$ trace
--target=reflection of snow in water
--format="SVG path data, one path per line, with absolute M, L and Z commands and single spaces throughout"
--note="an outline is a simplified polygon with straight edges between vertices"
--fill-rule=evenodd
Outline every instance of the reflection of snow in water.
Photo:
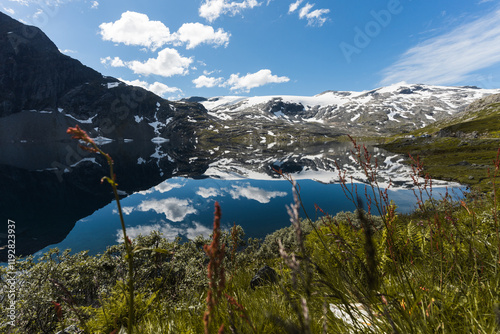
M 278 160 L 274 158 L 245 160 L 232 158 L 222 158 L 210 164 L 204 175 L 211 178 L 225 180 L 240 180 L 244 179 L 261 180 L 274 180 L 279 179 L 269 173 L 270 168 L 281 168 L 287 164 L 295 166 L 296 170 L 288 173 L 296 180 L 312 180 L 328 184 L 339 183 L 339 176 L 337 164 L 345 171 L 348 179 L 358 183 L 367 183 L 367 178 L 349 148 L 330 152 L 324 152 L 320 154 L 290 154 Z M 394 155 L 377 148 L 370 148 L 372 167 L 377 166 L 377 180 L 380 187 L 395 189 L 407 189 L 413 187 L 411 166 L 402 163 L 406 159 L 400 155 Z M 433 185 L 459 187 L 459 184 L 445 181 L 433 180 Z

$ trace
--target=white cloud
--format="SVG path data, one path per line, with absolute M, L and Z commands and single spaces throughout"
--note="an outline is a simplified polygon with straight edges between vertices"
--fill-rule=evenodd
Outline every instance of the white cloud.
M 219 196 L 223 195 L 222 194 L 218 189 L 212 187 L 208 188 L 201 187 L 197 190 L 196 194 L 206 199 L 207 198 Z
M 171 198 L 158 200 L 154 199 L 148 200 L 142 202 L 137 206 L 137 210 L 142 211 L 147 211 L 152 210 L 159 214 L 164 214 L 167 219 L 174 222 L 179 222 L 184 220 L 187 215 L 197 213 L 197 211 L 188 200 L 183 199 Z
M 280 77 L 271 74 L 271 71 L 268 69 L 262 69 L 255 73 L 248 73 L 247 75 L 240 77 L 239 74 L 232 74 L 228 80 L 225 83 L 226 86 L 230 86 L 231 90 L 245 91 L 247 92 L 251 89 L 270 83 L 279 83 L 288 82 L 290 79 L 284 76 Z
M 91 9 L 97 9 L 99 5 L 99 2 L 97 1 L 92 1 L 91 4 Z
M 460 82 L 466 79 L 475 71 L 486 68 L 500 62 L 500 10 L 496 10 L 490 14 L 458 27 L 448 33 L 429 39 L 405 52 L 398 61 L 383 71 L 383 78 L 379 84 L 386 85 L 401 81 L 434 84 L 452 84 Z
M 192 58 L 182 57 L 176 49 L 166 48 L 159 52 L 157 58 L 151 58 L 144 62 L 137 61 L 137 60 L 126 62 L 126 66 L 133 70 L 137 74 L 147 75 L 153 74 L 168 77 L 175 75 L 185 75 L 188 73 L 188 69 L 193 60 Z
M 221 46 L 222 45 L 227 46 L 229 42 L 230 34 L 225 32 L 220 27 L 216 32 L 213 27 L 201 24 L 202 23 L 184 23 L 179 29 L 173 36 L 175 40 L 183 43 L 187 43 L 186 49 L 191 49 L 203 43 L 209 44 L 213 44 L 217 46 Z
M 262 4 L 255 0 L 245 0 L 241 2 L 230 2 L 227 0 L 205 0 L 202 4 L 199 9 L 199 15 L 204 18 L 211 22 L 212 22 L 220 16 L 226 14 L 235 15 L 239 13 L 243 10 L 249 8 L 253 8 Z
M 208 87 L 209 88 L 217 86 L 220 87 L 228 87 L 232 90 L 248 92 L 253 88 L 259 87 L 266 84 L 273 83 L 280 83 L 287 82 L 291 79 L 285 76 L 279 77 L 277 75 L 273 75 L 269 69 L 263 69 L 255 73 L 247 73 L 247 75 L 240 77 L 240 74 L 233 74 L 226 80 L 221 77 L 213 77 L 207 76 L 212 72 L 204 71 L 204 74 L 191 81 L 196 85 L 196 88 Z
M 118 43 L 123 43 L 127 45 L 133 45 L 144 46 L 154 50 L 171 40 L 169 28 L 159 21 L 150 21 L 148 16 L 144 14 L 135 12 L 128 11 L 121 14 L 121 18 L 115 22 L 103 23 L 99 26 L 101 35 L 103 40 Z
M 202 75 L 197 78 L 191 81 L 196 85 L 196 88 L 208 87 L 209 88 L 216 86 L 219 86 L 223 83 L 224 79 L 220 77 L 218 78 L 212 77 L 208 77 L 204 75 Z
M 321 26 L 325 23 L 327 19 L 327 18 L 323 16 L 327 14 L 331 11 L 328 9 L 318 9 L 311 11 L 311 10 L 315 4 L 313 4 L 307 3 L 305 6 L 300 9 L 299 14 L 299 18 L 302 19 L 307 19 L 308 23 L 308 25 L 313 26 Z
M 164 97 L 166 93 L 182 92 L 182 90 L 176 87 L 170 87 L 160 82 L 155 81 L 152 85 L 145 81 L 137 80 L 130 81 L 119 78 L 119 80 L 129 85 L 141 87 L 154 93 L 162 97 Z M 147 191 L 141 193 L 149 193 L 154 191 L 165 192 L 170 190 L 174 188 L 182 187 L 182 185 L 174 184 L 163 183 Z
M 32 17 L 34 18 L 32 19 L 36 19 L 37 18 L 45 12 L 40 8 L 39 7 L 35 13 L 34 13 Z
M 11 8 L 3 7 L 3 10 L 7 13 L 11 15 L 14 15 L 15 13 L 15 11 Z
M 246 187 L 235 185 L 233 185 L 231 190 L 229 190 L 229 194 L 231 195 L 233 199 L 239 199 L 241 196 L 248 199 L 257 201 L 262 204 L 269 203 L 272 198 L 279 197 L 284 197 L 288 194 L 286 192 L 272 191 L 267 191 L 263 189 L 247 185 Z
M 112 58 L 108 56 L 108 57 L 102 58 L 101 57 L 100 62 L 105 65 L 109 65 L 113 67 L 124 67 L 126 66 L 124 62 L 118 57 L 116 57 Z
M 17 3 L 21 5 L 28 6 L 29 4 L 30 3 L 26 0 L 9 0 L 9 1 Z
M 215 46 L 228 46 L 230 35 L 221 28 L 215 30 L 213 27 L 199 23 L 184 23 L 177 32 L 171 34 L 169 28 L 159 21 L 153 21 L 145 14 L 129 11 L 122 13 L 120 20 L 113 22 L 103 23 L 99 26 L 101 35 L 103 40 L 128 45 L 143 46 L 154 51 L 166 44 L 173 44 L 177 45 L 186 44 L 186 49 L 191 49 L 201 44 L 212 44 Z
M 291 4 L 290 3 L 289 9 L 289 13 L 291 13 L 297 10 L 299 6 L 303 1 L 304 0 L 297 0 L 297 1 Z
M 64 50 L 59 49 L 59 52 L 66 54 L 73 54 L 78 52 L 73 50 L 68 49 L 64 49 Z

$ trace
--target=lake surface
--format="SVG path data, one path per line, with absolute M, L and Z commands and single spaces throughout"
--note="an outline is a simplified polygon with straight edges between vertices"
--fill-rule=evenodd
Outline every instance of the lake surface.
M 355 207 L 345 196 L 339 183 L 338 167 L 348 172 L 360 194 L 364 194 L 366 179 L 353 162 L 350 143 L 325 143 L 313 146 L 277 147 L 226 147 L 214 146 L 201 150 L 195 145 L 174 143 L 114 142 L 101 147 L 114 158 L 127 231 L 131 237 L 157 230 L 170 240 L 178 236 L 190 240 L 198 235 L 209 236 L 212 230 L 214 202 L 218 200 L 222 209 L 222 227 L 228 229 L 235 223 L 242 226 L 247 237 L 264 238 L 267 234 L 290 224 L 285 207 L 293 202 L 291 184 L 276 173 L 278 168 L 290 174 L 299 184 L 303 201 L 309 216 L 314 219 L 321 216 L 315 210 L 315 204 L 333 216 L 340 211 L 352 211 Z M 107 246 L 120 242 L 121 227 L 116 207 L 109 185 L 100 183 L 101 177 L 110 173 L 103 158 L 80 150 L 74 143 L 43 144 L 21 143 L 2 148 L 0 159 L 0 184 L 2 188 L 0 207 L 3 221 L 10 219 L 16 221 L 16 252 L 24 255 L 39 254 L 53 247 L 70 248 L 75 252 L 89 250 L 91 254 L 103 252 Z M 403 212 L 414 209 L 416 200 L 412 190 L 408 167 L 402 164 L 403 157 L 371 147 L 370 151 L 379 163 L 379 184 L 384 187 L 391 181 L 389 196 Z M 446 184 L 441 182 L 434 185 L 433 196 L 439 198 L 446 190 Z M 0 246 L 6 243 L 6 231 L 0 231 Z M 0 256 L 5 257 L 5 249 L 0 251 Z

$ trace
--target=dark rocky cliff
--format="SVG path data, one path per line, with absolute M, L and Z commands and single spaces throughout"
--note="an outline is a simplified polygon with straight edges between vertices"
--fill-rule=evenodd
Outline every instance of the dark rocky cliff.
M 102 81 L 102 75 L 72 58 L 60 53 L 55 44 L 38 28 L 25 25 L 0 12 L 0 117 L 5 116 L 25 110 L 57 109 L 60 98 L 72 88 L 89 82 Z

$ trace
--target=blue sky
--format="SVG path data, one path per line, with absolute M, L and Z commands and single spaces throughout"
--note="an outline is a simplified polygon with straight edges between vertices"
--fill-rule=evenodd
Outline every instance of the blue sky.
M 102 0 L 0 0 L 0 11 L 26 23 L 38 26 L 54 41 L 61 51 L 104 74 L 143 86 L 166 98 L 175 99 L 191 96 L 245 95 L 314 95 L 327 90 L 367 90 L 399 82 L 445 85 L 474 85 L 484 88 L 500 88 L 500 0 L 382 0 L 333 1 L 329 0 Z

